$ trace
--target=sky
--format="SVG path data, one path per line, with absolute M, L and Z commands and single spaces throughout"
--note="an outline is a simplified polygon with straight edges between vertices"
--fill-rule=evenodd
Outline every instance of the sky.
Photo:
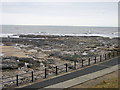
M 92 2 L 87 2 L 87 0 L 83 1 L 73 0 L 75 1 L 70 0 L 68 1 L 66 0 L 62 1 L 64 0 L 59 1 L 51 0 L 51 2 L 47 0 L 41 1 L 35 1 L 30 0 L 29 2 L 24 0 L 25 1 L 11 0 L 11 2 L 7 0 L 5 2 L 5 0 L 1 2 L 0 3 L 0 24 L 5 25 L 48 25 L 67 26 L 106 26 L 117 27 L 118 25 L 118 4 L 117 0 L 109 0 L 110 2 L 107 1 L 105 2 L 97 0 L 99 2 L 95 2 L 95 0 L 91 1 Z

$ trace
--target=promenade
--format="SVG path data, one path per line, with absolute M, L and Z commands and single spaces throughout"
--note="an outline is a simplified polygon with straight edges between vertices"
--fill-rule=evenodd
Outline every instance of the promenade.
M 118 61 L 120 58 L 120 57 L 115 57 L 117 58 L 109 59 L 109 60 L 94 64 L 90 66 L 77 70 L 75 70 L 75 71 L 64 74 L 65 75 L 56 76 L 53 78 L 48 79 L 44 81 L 37 83 L 27 86 L 23 87 L 24 88 L 29 88 L 40 89 L 45 87 L 46 88 L 67 88 L 72 86 L 76 84 L 78 84 L 78 80 L 79 82 L 79 84 L 88 80 L 96 78 L 101 76 L 107 74 L 116 70 L 118 70 L 118 66 L 119 62 Z M 77 82 L 76 80 L 77 78 Z

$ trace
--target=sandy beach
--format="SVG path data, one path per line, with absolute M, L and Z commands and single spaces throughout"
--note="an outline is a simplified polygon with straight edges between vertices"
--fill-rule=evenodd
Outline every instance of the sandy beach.
M 14 46 L 0 46 L 1 51 L 2 49 L 2 54 L 5 56 L 10 56 L 23 57 L 28 57 L 24 54 L 26 54 L 24 51 L 19 48 L 18 48 Z

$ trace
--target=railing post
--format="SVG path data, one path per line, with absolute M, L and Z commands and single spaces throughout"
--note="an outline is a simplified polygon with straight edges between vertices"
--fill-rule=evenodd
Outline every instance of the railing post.
M 107 58 L 106 57 L 106 53 L 105 56 L 105 61 Z
M 111 52 L 111 56 L 113 59 L 113 52 Z
M 47 75 L 47 71 L 45 67 L 45 79 Z
M 18 75 L 16 75 L 16 84 L 18 87 Z
M 66 73 L 67 71 L 67 62 L 66 64 Z
M 117 50 L 116 52 L 116 57 L 117 55 Z
M 95 60 L 94 64 L 95 62 L 96 64 L 96 56 L 95 57 L 94 61 Z
M 111 53 L 109 53 L 109 57 L 111 58 Z
M 117 51 L 117 56 L 119 56 L 120 55 L 120 51 Z
M 108 54 L 109 56 L 109 60 L 110 58 L 110 53 Z
M 102 55 L 100 55 L 100 63 L 102 60 Z
M 117 50 L 117 56 L 119 56 L 119 52 Z
M 113 50 L 113 57 L 115 57 L 115 54 Z
M 118 56 L 118 51 L 116 51 L 116 56 Z
M 117 51 L 115 52 L 116 54 L 117 57 Z
M 32 83 L 34 81 L 33 72 L 33 70 L 31 74 L 32 74 Z
M 74 61 L 74 69 L 76 69 L 76 61 Z
M 103 54 L 102 58 L 103 57 L 102 61 L 103 60 L 105 60 L 105 55 Z
M 56 76 L 58 74 L 57 67 L 56 65 Z
M 114 51 L 114 58 L 116 55 L 116 51 Z
M 90 65 L 90 57 L 88 60 L 88 65 Z
M 83 59 L 82 61 L 82 68 L 83 66 Z

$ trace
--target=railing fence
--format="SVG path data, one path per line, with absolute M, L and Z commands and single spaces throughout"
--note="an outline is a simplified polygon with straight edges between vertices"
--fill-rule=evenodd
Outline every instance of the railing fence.
M 71 65 L 67 63 L 63 65 L 53 67 L 49 69 L 50 68 L 45 68 L 44 70 L 38 71 L 39 70 L 25 73 L 10 77 L 2 78 L 2 83 L 3 87 L 18 86 L 21 84 L 23 84 L 29 82 L 34 82 L 35 80 L 42 79 L 57 75 L 63 73 L 78 69 L 86 66 L 90 66 L 91 64 L 95 64 L 99 62 L 101 62 L 105 60 L 107 60 L 120 55 L 120 52 L 116 51 L 113 51 L 113 52 L 105 54 L 98 56 L 93 57 L 95 58 L 90 57 L 86 60 L 82 60 L 79 62 L 74 61 L 74 63 L 75 64 Z

